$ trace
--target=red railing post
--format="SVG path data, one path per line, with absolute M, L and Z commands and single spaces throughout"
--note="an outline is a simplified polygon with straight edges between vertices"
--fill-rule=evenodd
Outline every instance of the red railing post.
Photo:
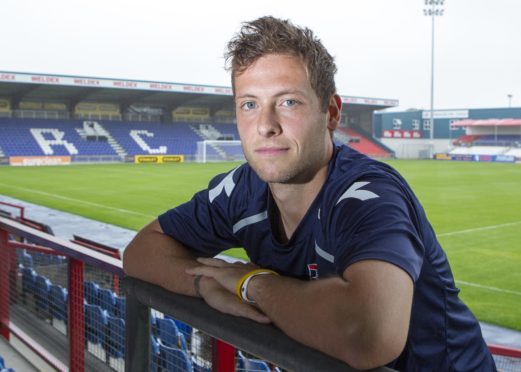
M 10 254 L 11 250 L 8 246 L 8 232 L 5 230 L 0 230 L 0 334 L 8 341 L 10 336 L 9 325 L 10 293 L 10 284 L 9 280 L 10 272 L 9 267 L 11 263 Z
M 212 338 L 212 372 L 235 372 L 235 348 L 232 346 L 218 339 Z
M 83 262 L 69 257 L 69 266 L 68 280 L 69 284 L 68 299 L 69 312 L 68 321 L 69 349 L 69 371 L 83 372 L 85 367 L 84 364 L 84 347 L 85 343 L 84 322 L 84 282 L 83 280 L 84 266 Z

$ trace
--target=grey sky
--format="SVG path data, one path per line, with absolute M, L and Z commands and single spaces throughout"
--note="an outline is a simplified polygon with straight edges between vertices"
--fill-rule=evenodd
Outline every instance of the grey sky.
M 1 0 L 0 5 L 0 71 L 28 72 L 217 85 L 229 85 L 229 76 L 223 69 L 223 53 L 226 43 L 243 22 L 267 14 L 291 19 L 294 23 L 312 28 L 336 59 L 338 67 L 337 87 L 340 94 L 347 95 L 400 99 L 400 109 L 430 107 L 430 18 L 423 16 L 424 0 L 332 0 L 326 1 L 284 0 L 251 2 L 230 0 L 198 1 L 150 0 L 146 1 L 124 0 L 46 0 Z M 435 108 L 508 107 L 507 94 L 513 94 L 512 106 L 521 106 L 521 0 L 445 0 L 445 15 L 436 19 Z

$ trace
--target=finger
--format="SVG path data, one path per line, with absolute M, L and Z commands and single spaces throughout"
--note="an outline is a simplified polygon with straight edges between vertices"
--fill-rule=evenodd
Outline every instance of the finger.
M 236 302 L 230 303 L 231 307 L 230 312 L 234 315 L 244 317 L 255 321 L 264 324 L 268 324 L 272 321 L 264 314 L 254 307 L 239 300 Z
M 223 260 L 216 258 L 206 258 L 200 257 L 196 260 L 200 263 L 204 265 L 215 267 L 224 267 L 229 265 L 229 263 Z

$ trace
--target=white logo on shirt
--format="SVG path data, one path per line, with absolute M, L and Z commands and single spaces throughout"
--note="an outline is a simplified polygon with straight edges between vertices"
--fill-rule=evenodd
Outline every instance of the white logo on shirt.
M 233 180 L 233 176 L 235 172 L 238 168 L 236 168 L 225 177 L 218 185 L 213 188 L 209 190 L 209 200 L 211 204 L 215 198 L 219 195 L 220 195 L 223 190 L 224 189 L 227 196 L 229 197 L 235 186 L 235 184 Z
M 371 182 L 355 182 L 343 193 L 339 199 L 336 204 L 345 199 L 350 198 L 355 198 L 364 201 L 369 199 L 378 198 L 378 195 L 370 191 L 364 190 L 360 190 L 361 187 L 365 186 Z

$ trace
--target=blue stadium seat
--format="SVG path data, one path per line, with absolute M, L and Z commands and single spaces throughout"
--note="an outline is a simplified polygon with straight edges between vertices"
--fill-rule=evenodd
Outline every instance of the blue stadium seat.
M 158 337 L 164 345 L 171 346 L 178 346 L 178 338 L 177 336 L 179 332 L 175 323 L 172 319 L 167 319 L 157 318 L 156 321 L 158 333 Z
M 50 314 L 53 318 L 67 322 L 67 306 L 68 290 L 58 285 L 51 285 L 49 297 L 50 301 Z
M 192 332 L 192 327 L 187 324 L 176 319 L 172 318 L 176 324 L 177 327 L 180 332 L 185 335 L 186 339 L 190 344 L 190 340 Z M 168 315 L 167 318 L 169 318 Z
M 36 273 L 33 269 L 26 267 L 25 266 L 22 270 L 22 289 L 24 293 L 35 294 L 36 294 Z
M 124 319 L 116 317 L 108 316 L 107 341 L 107 351 L 109 356 L 115 358 L 124 358 L 125 352 L 125 323 Z
M 161 366 L 165 369 L 170 372 L 182 372 L 193 371 L 192 362 L 188 355 L 185 351 L 175 347 L 170 347 L 165 345 L 160 342 L 159 345 Z
M 108 324 L 108 316 L 107 312 L 97 305 L 87 304 L 84 305 L 85 311 L 85 315 L 86 337 L 88 341 L 94 344 L 103 345 L 105 341 L 105 336 L 106 328 Z
M 86 281 L 84 284 L 84 298 L 87 303 L 93 305 L 97 305 L 99 304 L 98 295 L 99 289 L 99 285 L 96 283 L 92 281 Z
M 242 352 L 243 351 L 238 350 L 237 353 L 236 370 L 239 371 L 272 371 L 266 362 L 258 359 L 254 359 L 246 357 Z
M 41 275 L 36 275 L 36 292 L 35 294 L 37 311 L 41 312 L 45 317 L 49 317 L 49 300 L 50 288 L 52 284 L 50 280 L 46 277 Z
M 98 295 L 99 305 L 108 312 L 109 315 L 115 315 L 116 296 L 111 290 L 102 288 L 98 290 Z
M 33 266 L 33 256 L 25 251 L 23 251 L 21 258 L 21 262 L 24 268 L 32 268 Z
M 264 361 L 258 359 L 254 359 L 246 358 L 244 361 L 244 369 L 247 371 L 257 371 L 262 372 L 267 371 L 265 372 L 270 372 L 271 370 L 267 363 Z
M 184 334 L 180 332 L 179 331 L 177 335 L 178 341 L 178 347 L 188 352 L 188 349 L 186 339 Z
M 0 367 L 1 369 L 5 368 L 4 360 L 2 356 L 0 356 Z

